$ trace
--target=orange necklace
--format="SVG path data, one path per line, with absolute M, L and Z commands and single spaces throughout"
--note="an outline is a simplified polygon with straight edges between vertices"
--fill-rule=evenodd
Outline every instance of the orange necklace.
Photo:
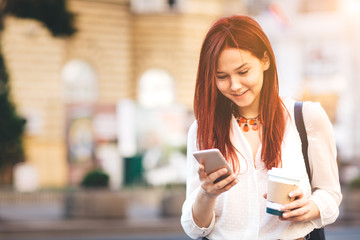
M 260 128 L 259 127 L 258 123 L 257 123 L 259 119 L 259 114 L 257 117 L 251 118 L 246 118 L 240 115 L 239 117 L 236 117 L 236 120 L 239 126 L 244 132 L 248 132 L 250 128 L 249 125 L 250 125 L 252 130 L 255 131 L 256 131 Z

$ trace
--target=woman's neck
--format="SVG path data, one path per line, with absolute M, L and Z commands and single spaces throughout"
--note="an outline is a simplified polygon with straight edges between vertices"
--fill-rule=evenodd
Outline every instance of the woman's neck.
M 258 96 L 253 100 L 254 101 L 247 106 L 243 107 L 237 107 L 237 113 L 243 117 L 248 118 L 254 118 L 258 116 L 259 116 L 260 112 L 259 110 L 260 106 L 260 96 Z
M 242 108 L 238 108 L 237 111 L 238 112 L 234 114 L 236 115 L 241 116 L 245 118 L 251 119 L 252 118 L 257 118 L 255 117 L 259 116 L 259 111 L 258 107 L 257 109 L 250 109 Z

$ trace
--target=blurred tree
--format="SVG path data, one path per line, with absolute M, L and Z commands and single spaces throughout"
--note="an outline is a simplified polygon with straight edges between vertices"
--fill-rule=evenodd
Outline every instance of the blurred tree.
M 38 20 L 44 24 L 51 32 L 53 36 L 70 36 L 76 31 L 73 25 L 74 14 L 67 11 L 66 4 L 66 0 L 0 0 L 0 4 L 3 6 L 0 9 L 3 15 L 10 14 L 20 18 L 29 18 Z M 0 31 L 2 24 L 0 22 Z M 0 20 L 1 22 L 1 14 L 0 16 Z
M 0 49 L 0 184 L 10 184 L 12 179 L 12 169 L 15 164 L 19 162 L 23 161 L 24 157 L 21 138 L 24 130 L 25 119 L 21 117 L 16 113 L 14 105 L 11 102 L 9 98 L 9 90 L 8 77 L 3 57 L 2 58 L 1 47 Z
M 24 153 L 22 145 L 22 137 L 24 130 L 26 120 L 17 114 L 14 105 L 10 99 L 10 90 L 8 82 L 8 76 L 2 52 L 0 47 L 0 185 L 9 185 L 12 181 L 12 171 L 15 164 L 24 160 Z M 74 15 L 66 10 L 66 0 L 0 0 L 0 35 L 4 26 L 3 19 L 7 14 L 11 14 L 20 18 L 31 18 L 41 21 L 51 32 L 53 36 L 70 36 L 76 31 L 73 25 Z

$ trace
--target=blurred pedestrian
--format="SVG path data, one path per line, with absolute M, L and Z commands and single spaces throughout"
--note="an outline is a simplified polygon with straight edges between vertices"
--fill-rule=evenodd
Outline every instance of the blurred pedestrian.
M 209 30 L 202 45 L 195 88 L 194 111 L 196 120 L 190 128 L 188 136 L 187 177 L 187 196 L 183 206 L 181 222 L 185 231 L 191 238 L 216 239 L 307 239 L 308 234 L 315 229 L 334 222 L 339 215 L 339 205 L 342 199 L 338 176 L 335 141 L 331 124 L 325 112 L 319 103 L 311 102 L 303 102 L 303 113 L 309 144 L 308 150 L 311 173 L 307 176 L 300 138 L 294 120 L 294 99 L 287 97 L 280 97 L 278 91 L 278 78 L 275 57 L 269 40 L 257 22 L 248 16 L 233 16 L 219 19 Z M 282 168 L 292 174 L 304 176 L 299 188 L 288 194 L 296 200 L 282 206 L 283 213 L 280 217 L 266 213 L 266 200 L 268 172 L 273 167 Z M 220 169 L 207 175 L 205 169 L 206 162 L 198 163 L 192 154 L 196 150 L 218 148 L 235 173 L 218 182 L 214 180 L 227 173 L 227 169 Z M 311 186 L 308 179 L 312 179 Z

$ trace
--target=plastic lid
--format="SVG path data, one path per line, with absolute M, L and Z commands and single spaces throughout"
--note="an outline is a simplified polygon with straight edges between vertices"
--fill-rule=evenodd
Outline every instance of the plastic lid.
M 275 177 L 278 177 L 287 179 L 296 180 L 300 181 L 303 177 L 304 176 L 299 176 L 297 173 L 297 175 L 292 172 L 290 172 L 285 169 L 281 168 L 277 168 L 273 167 L 272 169 L 268 171 L 268 174 Z

